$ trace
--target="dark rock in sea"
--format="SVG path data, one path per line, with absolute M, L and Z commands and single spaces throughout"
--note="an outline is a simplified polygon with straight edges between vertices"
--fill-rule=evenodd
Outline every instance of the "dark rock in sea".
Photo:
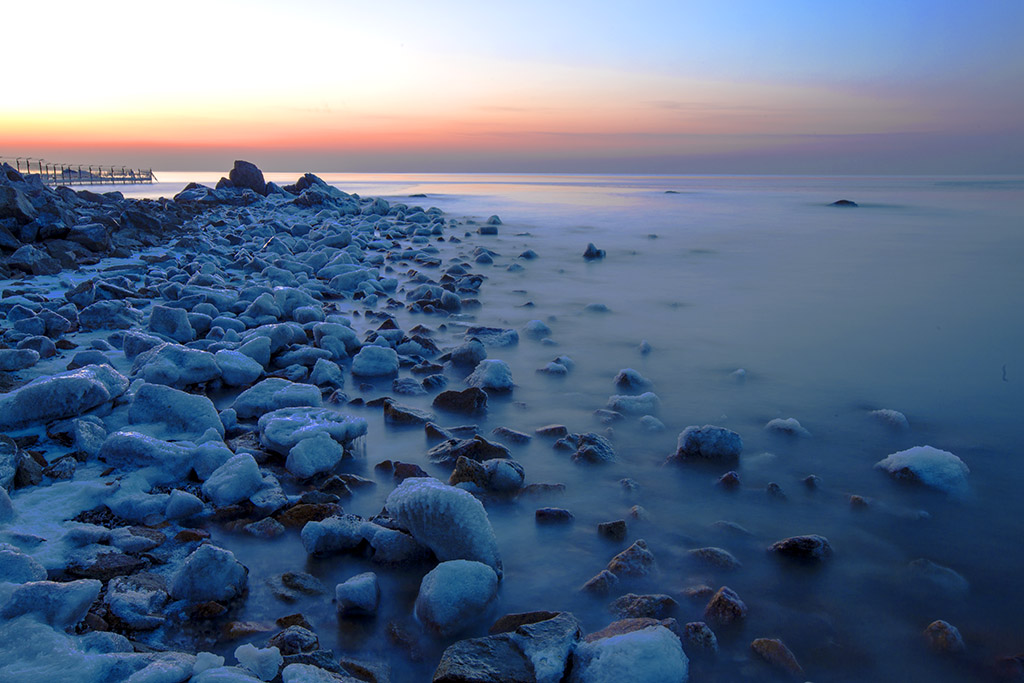
M 724 585 L 715 593 L 706 606 L 704 613 L 705 620 L 720 625 L 727 625 L 732 624 L 745 618 L 747 614 L 747 608 L 745 604 L 733 590 Z
M 618 577 L 640 577 L 647 576 L 655 571 L 655 559 L 644 540 L 640 539 L 614 557 L 613 557 L 606 568 Z
M 751 643 L 751 649 L 762 659 L 773 667 L 800 681 L 804 675 L 804 671 L 793 654 L 785 644 L 780 639 L 758 638 Z
M 935 651 L 950 654 L 962 653 L 965 649 L 965 644 L 958 629 L 950 623 L 943 620 L 936 620 L 927 626 L 924 633 L 928 646 Z
M 734 570 L 740 568 L 741 564 L 737 558 L 727 551 L 721 548 L 713 547 L 705 547 L 688 551 L 687 555 L 692 558 L 709 567 L 724 570 Z
M 495 635 L 513 631 L 522 626 L 544 621 L 557 617 L 561 613 L 546 611 L 536 611 L 532 612 L 507 614 L 497 620 L 489 629 L 489 635 Z
M 678 605 L 674 599 L 664 594 L 655 594 L 639 595 L 632 593 L 628 593 L 613 601 L 609 606 L 609 610 L 620 618 L 646 618 L 663 619 L 673 612 Z
M 598 534 L 603 537 L 616 541 L 621 541 L 626 538 L 627 530 L 627 525 L 625 520 L 614 520 L 616 521 L 598 523 Z
M 532 440 L 532 436 L 523 432 L 511 429 L 507 427 L 498 427 L 491 431 L 493 435 L 498 437 L 509 443 L 519 445 L 523 445 L 528 443 Z
M 270 638 L 267 643 L 268 647 L 277 647 L 282 655 L 292 655 L 311 652 L 319 649 L 319 640 L 315 633 L 308 629 L 298 625 L 292 625 Z
M 590 579 L 581 587 L 580 591 L 603 596 L 609 595 L 618 583 L 619 581 L 618 577 L 609 570 L 605 569 Z
M 717 483 L 718 485 L 727 490 L 737 490 L 741 484 L 739 476 L 737 472 L 731 470 L 721 476 Z
M 858 204 L 850 200 L 842 199 L 834 202 L 830 204 L 830 206 L 843 207 L 857 207 Z
M 432 403 L 434 407 L 448 411 L 469 415 L 473 415 L 485 412 L 487 407 L 487 393 L 478 387 L 471 387 L 461 391 L 448 390 L 439 394 Z
M 498 229 L 496 225 L 483 225 L 478 228 L 477 232 L 481 235 L 498 235 Z M 488 254 L 480 254 L 475 261 L 478 263 L 489 263 L 493 261 Z M 487 260 L 480 260 L 482 259 L 489 259 Z
M 568 435 L 568 430 L 565 425 L 555 424 L 551 424 L 536 429 L 535 433 L 541 436 L 555 438 L 562 438 Z
M 476 436 L 470 439 L 449 439 L 431 448 L 427 453 L 428 459 L 432 462 L 443 465 L 454 466 L 459 457 L 463 457 L 480 462 L 498 458 L 511 458 L 511 454 L 505 446 L 491 442 L 480 436 Z
M 401 425 L 421 425 L 434 420 L 434 416 L 428 412 L 406 406 L 401 405 L 389 399 L 383 402 L 385 420 L 388 424 Z
M 575 451 L 572 456 L 573 463 L 607 463 L 615 461 L 616 457 L 614 449 L 608 439 L 595 433 L 586 433 L 584 434 L 569 434 L 564 440 L 568 442 L 571 447 L 575 446 Z
M 249 162 L 240 160 L 235 160 L 233 169 L 229 172 L 229 178 L 234 188 L 242 189 L 247 188 L 261 195 L 266 195 L 266 183 L 262 171 L 255 165 Z
M 591 260 L 603 259 L 606 255 L 605 249 L 598 249 L 593 243 L 589 243 L 583 254 L 584 259 Z
M 561 508 L 546 507 L 535 510 L 535 519 L 538 524 L 565 524 L 573 521 L 574 515 L 568 510 Z
M 531 665 L 511 634 L 500 634 L 491 636 L 458 641 L 445 650 L 432 679 L 432 683 L 533 683 L 537 680 Z
M 717 654 L 718 650 L 717 638 L 714 633 L 706 623 L 698 621 L 685 624 L 682 639 L 685 652 L 691 657 L 704 655 L 705 656 Z
M 710 425 L 704 425 L 703 427 L 689 426 L 679 435 L 676 454 L 670 455 L 668 461 L 734 461 L 738 459 L 743 447 L 742 438 L 736 433 L 727 429 Z
M 804 535 L 787 538 L 772 544 L 769 549 L 770 551 L 787 558 L 809 563 L 820 563 L 832 557 L 832 549 L 827 539 L 819 535 Z

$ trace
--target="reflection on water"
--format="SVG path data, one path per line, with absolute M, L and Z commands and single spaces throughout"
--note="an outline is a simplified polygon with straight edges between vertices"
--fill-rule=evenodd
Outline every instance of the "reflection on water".
M 570 609 L 593 631 L 613 620 L 603 601 L 575 591 L 633 539 L 645 538 L 659 563 L 659 576 L 625 589 L 675 596 L 680 622 L 700 620 L 704 602 L 685 598 L 687 587 L 731 585 L 747 603 L 751 614 L 741 629 L 719 633 L 724 652 L 717 666 L 697 665 L 703 681 L 765 675 L 746 661 L 748 643 L 755 637 L 782 637 L 815 681 L 894 680 L 962 680 L 978 677 L 998 656 L 1024 651 L 1019 615 L 1024 609 L 1018 569 L 1024 559 L 1019 435 L 1024 409 L 1024 234 L 1024 184 L 1020 179 L 504 176 L 323 174 L 345 191 L 392 197 L 442 208 L 452 216 L 499 214 L 504 222 L 498 237 L 468 237 L 462 245 L 440 245 L 445 255 L 467 257 L 479 243 L 501 253 L 494 266 L 473 266 L 487 275 L 478 322 L 517 328 L 536 318 L 550 325 L 555 347 L 524 338 L 517 347 L 489 352 L 511 365 L 517 386 L 511 398 L 493 400 L 480 432 L 503 426 L 530 432 L 553 421 L 578 432 L 604 430 L 593 414 L 616 391 L 611 380 L 620 368 L 633 367 L 653 381 L 666 431 L 651 434 L 632 419 L 612 425 L 619 462 L 602 468 L 576 466 L 541 437 L 513 449 L 531 482 L 565 482 L 565 494 L 487 505 L 504 557 L 505 577 L 494 615 L 539 609 Z M 408 680 L 427 679 L 445 643 L 430 644 L 421 664 L 409 663 L 382 639 L 386 622 L 409 615 L 422 571 L 380 571 L 384 611 L 375 621 L 339 624 L 328 598 L 304 598 L 294 606 L 279 604 L 261 585 L 261 576 L 304 568 L 332 585 L 373 566 L 358 557 L 306 561 L 295 533 L 268 544 L 229 534 L 221 538 L 251 568 L 253 592 L 244 618 L 268 619 L 299 610 L 312 620 L 325 646 L 366 657 L 386 655 Z M 923 443 L 952 451 L 969 464 L 972 495 L 963 502 L 893 483 L 871 467 L 889 453 Z M 714 485 L 722 470 L 662 467 L 684 426 L 709 423 L 730 427 L 744 437 L 740 492 L 727 493 Z M 385 428 L 379 411 L 356 409 L 370 420 L 366 462 L 352 463 L 353 471 L 374 478 L 372 464 L 388 458 L 416 463 L 442 479 L 448 473 L 426 462 L 423 432 Z M 831 564 L 817 570 L 780 564 L 764 550 L 774 540 L 806 532 L 827 536 L 836 552 Z M 939 617 L 957 625 L 968 643 L 966 662 L 953 666 L 925 650 L 921 631 Z M 907 563 L 922 557 L 956 570 L 971 583 L 967 595 L 944 593 L 909 577 Z M 726 547 L 744 566 L 728 573 L 693 564 L 685 550 L 704 546 Z M 345 510 L 366 516 L 379 512 L 392 483 L 383 477 L 374 491 L 357 493 Z M 532 511 L 546 504 L 569 508 L 576 517 L 572 526 L 536 527 Z M 764 432 L 763 425 L 774 417 L 796 417 L 813 436 L 794 439 Z M 628 541 L 616 544 L 596 536 L 596 523 L 621 518 L 629 522 Z M 895 433 L 868 414 L 879 407 L 903 411 L 912 427 Z M 577 362 L 569 377 L 553 378 L 534 371 L 561 353 Z M 505 269 L 527 247 L 540 254 L 519 273 Z M 580 256 L 588 241 L 609 252 L 604 261 L 586 262 Z M 442 322 L 402 311 L 401 327 Z M 854 210 L 826 206 L 841 197 L 860 203 Z M 867 510 L 850 507 L 850 493 L 869 499 Z M 768 482 L 780 484 L 784 500 L 765 494 Z M 739 524 L 748 534 L 713 525 L 721 519 Z M 811 473 L 822 479 L 817 491 L 801 483 Z M 647 509 L 646 521 L 629 517 L 634 504 Z M 609 314 L 584 312 L 590 303 L 606 304 Z M 618 481 L 635 479 L 640 489 L 627 494 Z M 291 183 L 295 174 L 268 174 L 268 179 Z M 428 409 L 429 397 L 401 402 Z M 637 351 L 642 338 L 654 348 L 648 356 Z M 438 339 L 455 344 L 454 325 Z M 443 425 L 466 421 L 441 416 Z

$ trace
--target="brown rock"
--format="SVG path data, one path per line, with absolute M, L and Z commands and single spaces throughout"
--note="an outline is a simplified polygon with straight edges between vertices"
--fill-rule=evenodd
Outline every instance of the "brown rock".
M 321 521 L 329 517 L 342 514 L 342 509 L 339 505 L 330 503 L 318 504 L 311 504 L 299 503 L 277 514 L 277 520 L 285 527 L 300 528 L 310 521 Z
M 718 625 L 728 625 L 744 619 L 747 613 L 747 607 L 735 592 L 724 585 L 714 595 L 706 606 L 704 614 L 705 620 Z
M 213 601 L 198 604 L 192 607 L 189 613 L 190 617 L 197 619 L 213 619 L 225 613 L 227 609 L 223 604 Z
M 928 645 L 934 651 L 952 654 L 960 653 L 965 650 L 965 644 L 957 628 L 944 620 L 936 620 L 927 626 L 924 632 Z
M 632 593 L 628 593 L 613 601 L 609 606 L 609 610 L 621 618 L 636 618 L 645 617 L 659 619 L 665 618 L 678 606 L 676 601 L 668 595 L 662 594 L 655 594 L 639 595 Z
M 658 619 L 646 617 L 623 619 L 613 622 L 601 630 L 589 634 L 584 638 L 584 642 L 592 642 L 606 638 L 621 635 L 653 626 L 662 625 L 678 635 L 680 630 L 678 623 L 675 619 Z
M 291 625 L 268 640 L 268 646 L 277 647 L 282 655 L 291 655 L 311 652 L 319 649 L 319 639 L 311 629 L 298 625 Z
M 123 576 L 132 574 L 146 567 L 146 561 L 117 551 L 113 552 L 99 553 L 91 564 L 85 565 L 73 565 L 68 567 L 68 573 L 78 577 L 88 579 L 97 579 L 105 582 L 117 576 Z
M 717 639 L 714 633 L 706 623 L 697 621 L 699 622 L 690 622 L 685 625 L 683 638 L 684 650 L 688 655 L 692 656 L 700 654 L 707 655 L 712 655 L 718 653 L 718 648 Z
M 199 542 L 210 537 L 210 533 L 202 529 L 184 529 L 175 535 L 175 541 L 182 543 Z
M 278 627 L 285 628 L 292 626 L 298 626 L 306 629 L 312 631 L 312 627 L 302 613 L 296 613 L 278 618 L 275 622 Z
M 640 539 L 628 548 L 617 555 L 609 562 L 607 569 L 619 577 L 639 577 L 646 576 L 653 572 L 655 567 L 655 559 L 644 540 Z
M 802 677 L 804 672 L 794 655 L 782 641 L 778 639 L 758 638 L 751 643 L 751 649 L 765 661 L 774 667 L 794 677 Z
M 618 583 L 618 577 L 613 573 L 605 569 L 589 580 L 581 587 L 581 591 L 603 596 L 610 594 L 613 589 Z
M 810 563 L 817 563 L 822 562 L 830 558 L 833 552 L 831 546 L 825 537 L 818 535 L 802 535 L 784 539 L 771 545 L 769 550 L 781 556 L 795 560 Z
M 266 622 L 252 621 L 231 621 L 224 625 L 222 632 L 224 640 L 234 640 L 260 633 L 264 633 L 273 630 L 272 626 Z

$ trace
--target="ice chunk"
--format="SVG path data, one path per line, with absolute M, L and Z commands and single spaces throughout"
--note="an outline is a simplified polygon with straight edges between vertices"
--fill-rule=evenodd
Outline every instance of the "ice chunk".
M 510 367 L 506 362 L 494 359 L 486 359 L 479 362 L 474 370 L 465 380 L 467 385 L 493 391 L 511 391 L 514 386 Z
M 229 600 L 239 595 L 246 589 L 248 569 L 237 561 L 230 551 L 205 543 L 195 550 L 186 560 L 174 576 L 169 594 L 176 599 L 184 599 L 194 603 Z
M 121 468 L 137 468 L 154 466 L 164 471 L 176 473 L 179 477 L 190 469 L 194 448 L 165 441 L 136 432 L 120 431 L 109 435 L 100 448 L 99 459 L 114 467 Z
M 430 548 L 441 561 L 464 559 L 478 561 L 488 565 L 501 577 L 501 564 L 495 535 L 484 507 L 472 494 L 431 478 L 415 477 L 404 480 L 388 497 L 385 506 L 389 513 L 419 541 Z
M 223 666 L 225 659 L 224 657 L 208 652 L 197 653 L 193 667 L 193 675 L 197 675 L 206 670 Z
M 217 506 L 225 506 L 237 503 L 248 498 L 261 488 L 263 481 L 259 467 L 252 455 L 248 453 L 238 453 L 212 473 L 202 486 L 202 492 Z
M 364 539 L 364 528 L 365 522 L 357 516 L 345 514 L 339 517 L 329 517 L 320 521 L 309 521 L 302 529 L 300 534 L 303 546 L 308 554 L 326 554 L 351 550 L 356 548 Z
M 479 562 L 464 560 L 453 560 L 441 563 L 423 578 L 415 605 L 415 615 L 426 628 L 443 637 L 452 636 L 480 616 L 497 594 L 498 578 L 492 568 Z
M 245 668 L 252 672 L 261 680 L 268 681 L 276 677 L 283 662 L 283 658 L 278 648 L 273 646 L 263 649 L 258 649 L 250 643 L 237 647 L 234 654 L 239 663 Z
M 663 626 L 657 625 L 627 633 L 580 644 L 574 655 L 574 665 L 570 680 L 573 683 L 620 683 L 625 680 L 634 683 L 684 683 L 688 677 L 688 660 L 682 649 L 680 639 Z
M 931 488 L 946 492 L 952 496 L 964 496 L 968 490 L 967 476 L 969 472 L 968 466 L 955 454 L 925 445 L 891 454 L 876 464 L 876 468 L 884 470 L 896 479 L 914 481 Z

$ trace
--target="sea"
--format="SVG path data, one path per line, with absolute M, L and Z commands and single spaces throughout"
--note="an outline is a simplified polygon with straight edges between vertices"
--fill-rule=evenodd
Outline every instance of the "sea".
M 813 681 L 976 680 L 990 678 L 998 658 L 1024 653 L 1024 184 L 1023 177 L 547 175 L 539 174 L 324 174 L 319 177 L 346 192 L 445 211 L 467 259 L 478 245 L 496 252 L 493 264 L 472 266 L 487 278 L 478 297 L 482 305 L 462 321 L 521 330 L 519 345 L 488 351 L 511 366 L 516 388 L 506 397 L 492 397 L 488 414 L 474 421 L 484 436 L 501 425 L 527 433 L 551 423 L 610 436 L 619 460 L 605 467 L 575 465 L 546 438 L 511 448 L 529 483 L 565 483 L 564 493 L 486 504 L 505 566 L 498 604 L 462 637 L 484 635 L 492 619 L 510 612 L 570 610 L 593 632 L 614 620 L 608 601 L 577 590 L 631 542 L 644 538 L 660 571 L 628 590 L 671 595 L 679 624 L 702 620 L 707 588 L 732 587 L 750 610 L 741 626 L 720 630 L 718 659 L 691 661 L 692 681 L 772 680 L 748 648 L 754 637 L 782 638 Z M 388 662 L 397 680 L 428 680 L 446 642 L 422 641 L 412 655 L 387 636 L 411 611 L 422 571 L 378 571 L 384 597 L 377 619 L 340 621 L 324 596 L 282 606 L 262 579 L 284 571 L 307 570 L 329 586 L 375 566 L 360 557 L 306 558 L 296 533 L 268 543 L 223 530 L 214 533 L 252 572 L 244 620 L 272 620 L 286 612 L 303 612 L 335 655 Z M 365 460 L 349 464 L 350 471 L 380 481 L 376 489 L 344 503 L 345 511 L 367 516 L 379 513 L 392 484 L 372 469 L 382 459 L 414 462 L 444 480 L 448 472 L 427 462 L 424 431 L 386 427 L 378 409 L 352 408 L 370 421 Z M 890 454 L 924 444 L 953 453 L 970 467 L 968 494 L 955 496 L 894 480 L 873 466 Z M 745 444 L 739 462 L 726 468 L 665 465 L 683 428 L 707 423 L 737 431 Z M 650 379 L 664 431 L 648 431 L 635 415 L 606 425 L 597 414 L 618 391 L 612 379 L 627 367 Z M 835 552 L 828 562 L 811 567 L 782 562 L 766 550 L 773 541 L 800 534 L 825 535 Z M 957 626 L 966 644 L 965 654 L 952 658 L 929 651 L 922 631 L 937 618 Z M 220 174 L 158 173 L 158 185 L 120 188 L 127 197 L 172 196 L 191 180 L 213 185 Z M 703 566 L 686 551 L 707 546 L 725 548 L 743 564 L 731 572 Z M 420 323 L 438 330 L 443 345 L 454 345 L 462 330 L 437 317 L 398 311 L 403 329 Z M 570 525 L 537 525 L 533 512 L 544 505 L 566 508 L 575 516 Z M 626 519 L 627 539 L 617 543 L 598 536 L 597 523 Z M 809 435 L 780 434 L 764 429 L 773 418 L 795 418 Z M 563 378 L 536 372 L 557 356 L 569 356 L 575 367 Z M 904 413 L 910 428 L 894 429 L 872 413 L 883 408 Z M 552 331 L 543 342 L 521 333 L 529 321 L 542 320 Z M 497 236 L 477 235 L 476 228 L 494 214 L 501 218 Z M 731 492 L 716 483 L 731 466 L 742 484 Z M 582 258 L 589 242 L 607 253 L 601 260 Z M 279 185 L 294 182 L 299 173 L 267 173 Z M 957 572 L 921 571 L 920 558 Z M 429 410 L 430 396 L 401 401 Z M 844 198 L 857 207 L 831 206 Z M 382 385 L 364 397 L 388 393 Z

